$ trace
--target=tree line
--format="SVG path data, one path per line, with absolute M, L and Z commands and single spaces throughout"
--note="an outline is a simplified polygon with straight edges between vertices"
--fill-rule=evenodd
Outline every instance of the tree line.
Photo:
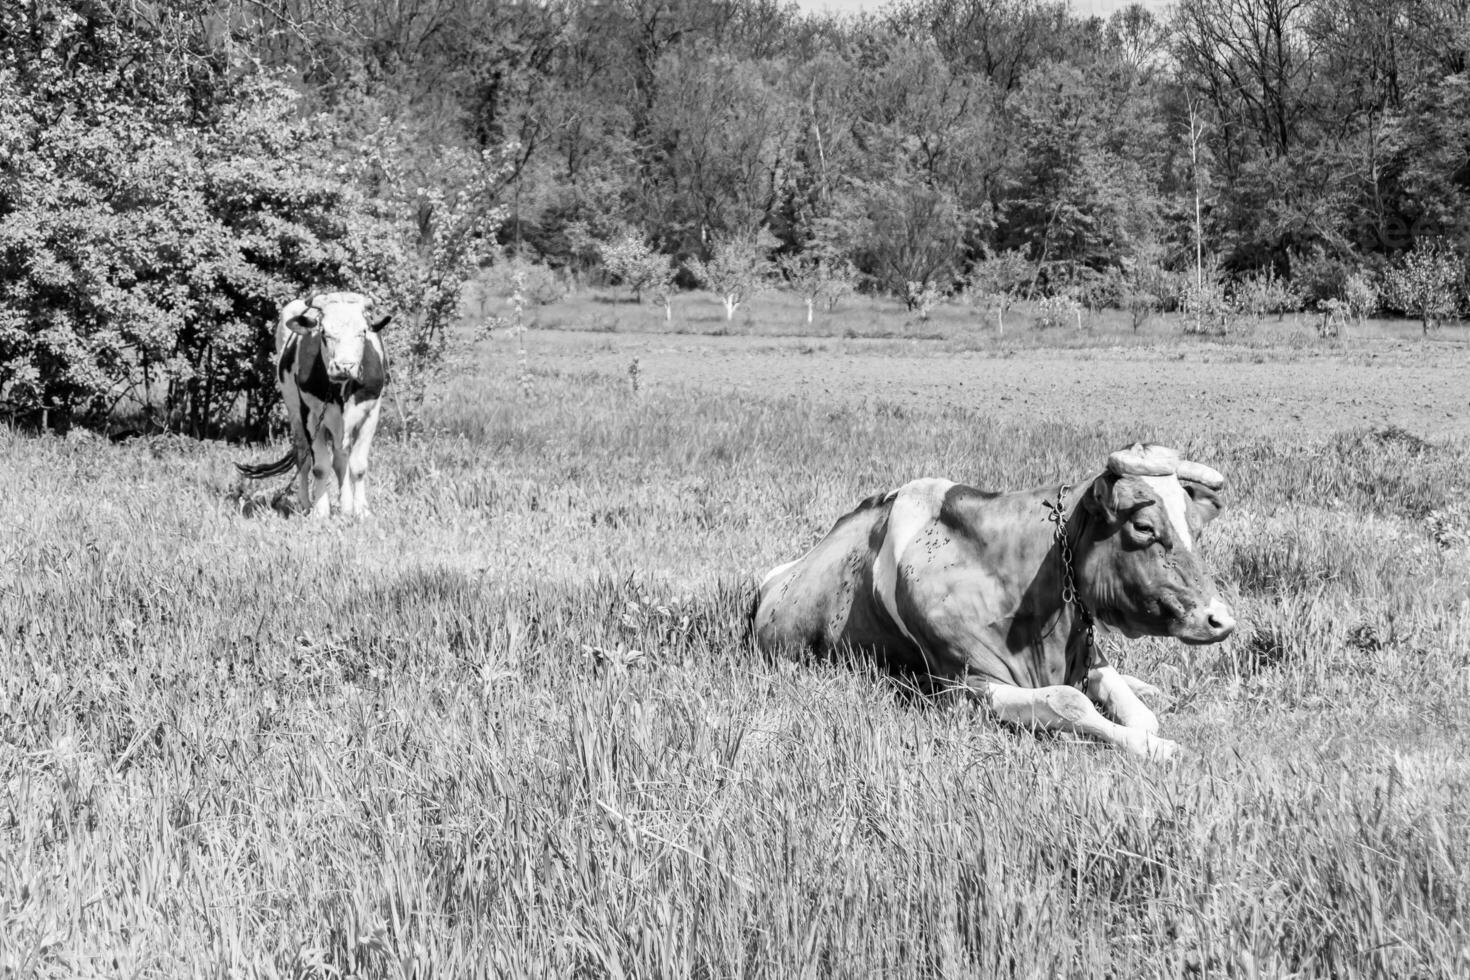
M 919 306 L 962 289 L 1004 306 L 1020 298 L 1132 309 L 1190 308 L 1199 324 L 1226 302 L 1255 309 L 1412 313 L 1429 324 L 1456 311 L 1463 296 L 1470 168 L 1470 2 L 1448 0 L 1182 0 L 1163 18 L 1135 5 L 1106 19 L 1072 17 L 1064 4 L 1030 0 L 904 0 L 862 17 L 818 16 L 772 0 L 15 0 L 0 11 L 0 401 L 17 409 L 98 412 L 112 400 L 159 401 L 199 429 L 268 404 L 263 335 L 273 304 L 314 283 L 358 282 L 417 312 L 409 333 L 415 364 L 433 364 L 464 277 L 493 249 L 578 276 L 635 271 L 635 288 L 708 283 L 738 255 L 756 255 L 811 298 L 859 283 Z

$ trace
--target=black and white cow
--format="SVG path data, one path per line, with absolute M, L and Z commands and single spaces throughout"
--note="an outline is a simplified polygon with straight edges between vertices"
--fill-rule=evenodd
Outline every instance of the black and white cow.
M 340 291 L 290 303 L 280 313 L 276 342 L 276 368 L 279 387 L 292 429 L 293 447 L 280 461 L 236 465 L 247 478 L 266 478 L 297 470 L 299 507 L 320 517 L 330 514 L 329 476 L 335 472 L 343 514 L 367 516 L 366 479 L 370 447 L 379 417 L 382 393 L 388 380 L 388 362 L 380 331 L 392 319 L 386 314 L 370 317 L 371 300 L 361 294 Z

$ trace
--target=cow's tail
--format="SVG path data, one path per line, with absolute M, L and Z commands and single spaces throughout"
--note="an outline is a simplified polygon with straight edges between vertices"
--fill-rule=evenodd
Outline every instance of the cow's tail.
M 235 464 L 242 476 L 248 479 L 263 479 L 286 474 L 295 468 L 297 461 L 297 454 L 294 447 L 278 460 L 255 463 L 239 463 Z

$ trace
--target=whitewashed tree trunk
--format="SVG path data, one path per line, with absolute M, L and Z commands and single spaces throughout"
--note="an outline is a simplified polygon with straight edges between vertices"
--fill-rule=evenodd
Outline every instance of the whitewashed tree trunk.
M 733 294 L 727 294 L 724 298 L 724 302 L 727 315 L 727 321 L 732 321 L 736 309 L 739 305 L 739 299 Z
M 806 310 L 806 321 L 808 325 L 813 323 L 815 297 L 809 295 L 805 298 Z

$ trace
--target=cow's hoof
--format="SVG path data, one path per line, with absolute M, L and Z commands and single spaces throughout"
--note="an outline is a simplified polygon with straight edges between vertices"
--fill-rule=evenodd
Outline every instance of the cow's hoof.
M 1127 748 L 1135 755 L 1153 762 L 1165 762 L 1185 754 L 1184 750 L 1174 741 L 1137 731 L 1128 740 Z
M 1151 737 L 1151 743 L 1148 755 L 1149 761 L 1164 762 L 1187 755 L 1185 751 L 1174 741 L 1167 739 L 1155 737 Z

